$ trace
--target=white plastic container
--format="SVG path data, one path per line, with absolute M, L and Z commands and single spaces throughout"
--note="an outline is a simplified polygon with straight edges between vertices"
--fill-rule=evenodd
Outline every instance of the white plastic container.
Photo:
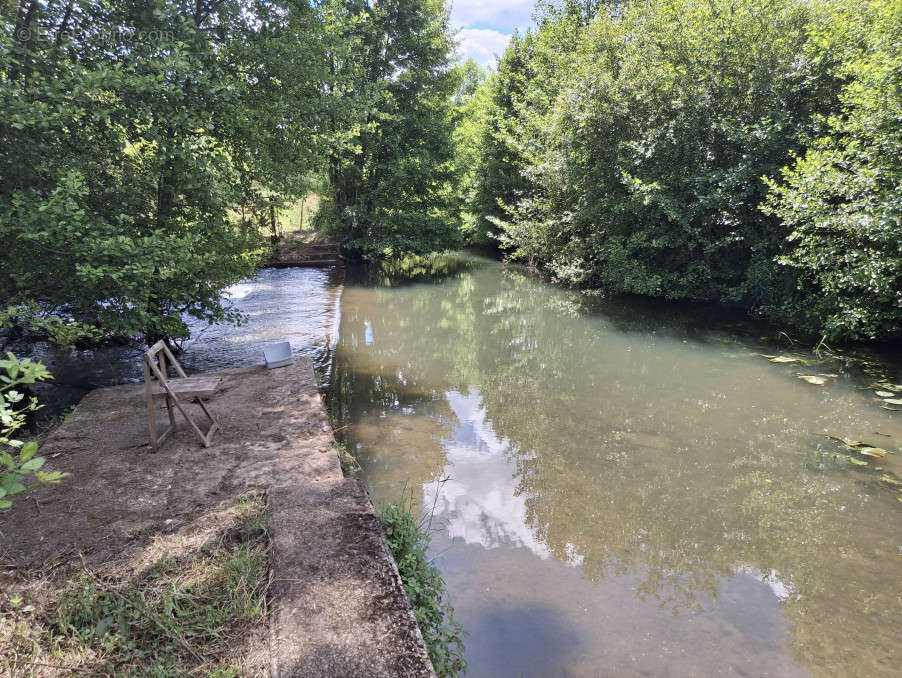
M 267 368 L 272 369 L 291 365 L 293 361 L 290 343 L 287 341 L 264 346 L 264 354 Z

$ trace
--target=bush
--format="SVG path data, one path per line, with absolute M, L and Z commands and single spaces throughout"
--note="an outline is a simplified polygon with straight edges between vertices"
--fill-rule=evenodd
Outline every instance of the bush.
M 52 378 L 42 363 L 28 359 L 20 360 L 10 352 L 5 360 L 0 360 L 0 510 L 11 509 L 13 498 L 40 484 L 47 483 L 57 483 L 68 474 L 59 472 L 42 472 L 46 459 L 37 455 L 39 443 L 32 441 L 25 443 L 15 437 L 25 424 L 26 415 L 40 408 L 36 399 L 27 397 L 24 388 L 39 381 Z
M 841 112 L 825 120 L 826 131 L 801 158 L 782 172 L 782 182 L 770 182 L 772 193 L 763 211 L 780 218 L 791 231 L 789 239 L 792 249 L 779 261 L 801 272 L 801 299 L 784 302 L 774 312 L 790 316 L 802 315 L 832 340 L 886 339 L 902 332 L 902 136 L 902 75 L 899 45 L 902 5 L 891 0 L 835 6 L 828 20 L 813 29 L 809 51 L 815 58 L 842 55 L 838 71 L 846 83 L 840 93 Z

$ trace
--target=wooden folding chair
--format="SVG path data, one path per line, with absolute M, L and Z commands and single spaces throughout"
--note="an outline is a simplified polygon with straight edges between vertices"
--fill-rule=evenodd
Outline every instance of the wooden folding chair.
M 178 409 L 199 437 L 205 447 L 210 447 L 212 436 L 219 426 L 201 399 L 214 395 L 221 381 L 220 377 L 200 376 L 188 377 L 164 341 L 159 341 L 143 354 L 143 363 L 149 421 L 151 445 L 155 452 L 163 442 L 176 428 L 174 407 Z M 211 424 L 204 434 L 183 406 L 182 401 L 194 397 Z M 158 436 L 156 418 L 155 401 L 160 398 L 165 398 L 169 420 L 169 426 Z M 167 358 L 180 377 L 169 380 L 167 372 Z M 156 377 L 156 381 L 152 381 L 152 375 Z

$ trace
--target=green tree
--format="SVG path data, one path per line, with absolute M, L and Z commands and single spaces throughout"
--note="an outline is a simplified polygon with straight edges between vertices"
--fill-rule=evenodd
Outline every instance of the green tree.
M 540 2 L 532 31 L 514 38 L 492 76 L 476 91 L 469 104 L 472 120 L 458 134 L 460 146 L 479 138 L 478 151 L 460 151 L 467 222 L 478 233 L 493 232 L 510 256 L 534 264 L 555 279 L 569 284 L 675 299 L 714 300 L 745 307 L 800 330 L 837 339 L 885 339 L 898 335 L 902 288 L 899 258 L 899 162 L 898 3 L 883 1 L 716 0 L 698 5 L 679 0 L 607 3 Z
M 902 44 L 902 4 L 892 0 L 875 0 L 831 6 L 828 20 L 813 27 L 809 53 L 813 59 L 841 59 L 838 71 L 845 83 L 839 96 L 841 111 L 825 120 L 825 132 L 802 157 L 782 172 L 782 181 L 770 181 L 773 191 L 764 211 L 781 219 L 791 231 L 788 239 L 791 249 L 780 261 L 800 272 L 800 298 L 787 300 L 775 312 L 790 316 L 801 316 L 831 339 L 886 339 L 902 333 L 902 123 Z
M 450 61 L 453 48 L 446 9 L 442 0 L 391 0 L 374 4 L 366 0 L 335 0 L 322 7 L 327 32 L 332 36 L 328 49 L 330 80 L 324 88 L 338 104 L 330 107 L 332 131 L 328 159 L 331 196 L 323 214 L 351 252 L 368 258 L 408 252 L 423 252 L 455 246 L 459 241 L 459 229 L 453 210 L 452 95 L 456 84 Z
M 523 174 L 526 164 L 516 142 L 516 134 L 519 125 L 518 104 L 527 78 L 523 39 L 515 32 L 510 44 L 498 61 L 497 68 L 474 94 L 471 106 L 472 130 L 465 130 L 468 134 L 459 136 L 459 144 L 465 147 L 461 161 L 470 161 L 473 167 L 469 172 L 472 183 L 464 197 L 468 214 L 467 222 L 474 234 L 474 239 L 480 242 L 488 241 L 493 228 L 492 219 L 504 216 L 504 206 L 516 204 L 522 194 L 526 184 Z
M 508 232 L 510 245 L 520 247 L 524 230 L 541 244 L 540 259 L 553 275 L 567 281 L 620 291 L 679 298 L 710 299 L 759 304 L 784 285 L 773 259 L 782 243 L 778 221 L 763 219 L 757 208 L 767 189 L 759 177 L 775 174 L 801 142 L 813 101 L 809 70 L 796 58 L 805 42 L 808 9 L 799 3 L 776 0 L 721 1 L 689 6 L 679 0 L 659 0 L 651 3 L 624 5 L 617 14 L 601 14 L 588 30 L 584 44 L 559 85 L 556 100 L 536 126 L 551 130 L 530 164 L 539 189 L 513 213 Z
M 0 299 L 36 305 L 44 316 L 64 315 L 111 333 L 159 338 L 185 336 L 184 313 L 213 322 L 237 318 L 221 301 L 222 288 L 252 273 L 263 251 L 257 227 L 266 205 L 300 191 L 299 182 L 313 160 L 308 131 L 317 123 L 312 115 L 319 76 L 309 39 L 315 26 L 313 11 L 303 1 L 249 6 L 241 2 L 179 3 L 166 0 L 102 3 L 71 0 L 62 4 L 23 0 L 16 6 L 4 4 L 0 24 L 0 246 Z

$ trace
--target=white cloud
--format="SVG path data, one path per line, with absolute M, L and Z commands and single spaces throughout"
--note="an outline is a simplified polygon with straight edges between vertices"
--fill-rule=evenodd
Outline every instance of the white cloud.
M 524 29 L 530 22 L 534 0 L 494 0 L 490 2 L 483 0 L 452 0 L 451 11 L 451 21 L 458 26 L 471 26 L 475 24 L 507 31 L 511 31 L 516 28 Z
M 459 30 L 458 39 L 460 43 L 459 52 L 463 60 L 471 58 L 481 65 L 486 65 L 494 63 L 496 55 L 501 56 L 512 36 L 495 30 L 466 28 Z
M 450 540 L 460 539 L 469 544 L 479 544 L 488 549 L 506 545 L 528 548 L 540 558 L 547 559 L 551 554 L 527 519 L 526 493 L 520 492 L 516 464 L 511 458 L 510 442 L 497 436 L 476 391 L 462 393 L 451 391 L 445 395 L 458 420 L 458 426 L 452 438 L 443 441 L 447 462 L 440 477 L 449 479 L 442 483 L 425 483 L 423 487 L 423 507 L 434 507 L 435 514 L 446 527 Z M 572 546 L 568 545 L 569 565 L 579 565 L 583 561 Z

